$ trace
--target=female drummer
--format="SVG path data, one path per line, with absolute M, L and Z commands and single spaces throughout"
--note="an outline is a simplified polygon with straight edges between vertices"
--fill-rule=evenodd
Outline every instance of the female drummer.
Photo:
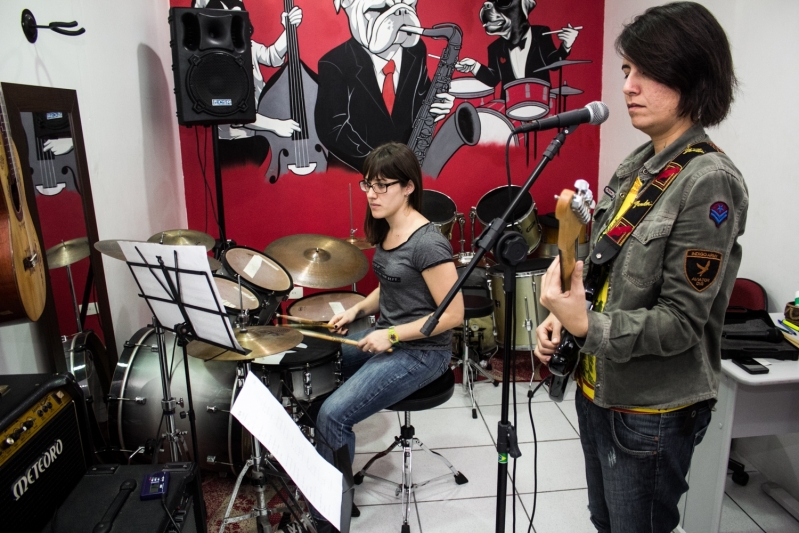
M 323 403 L 317 418 L 318 450 L 332 463 L 332 451 L 346 444 L 352 461 L 355 449 L 354 424 L 399 401 L 443 374 L 451 359 L 451 329 L 462 324 L 464 313 L 462 297 L 458 294 L 444 313 L 432 334 L 427 338 L 419 331 L 457 280 L 451 244 L 420 212 L 423 192 L 420 166 L 414 153 L 404 144 L 390 143 L 375 148 L 365 160 L 361 189 L 366 192 L 368 203 L 365 224 L 365 235 L 376 248 L 372 264 L 380 284 L 365 299 L 349 309 L 332 317 L 330 323 L 338 333 L 347 333 L 347 325 L 359 318 L 379 313 L 376 327 L 350 336 L 359 340 L 358 346 L 342 345 L 343 360 L 342 371 L 347 380 Z
M 585 462 L 591 520 L 599 532 L 671 532 L 679 522 L 678 500 L 687 489 L 686 476 L 695 446 L 700 443 L 708 426 L 719 383 L 721 326 L 743 253 L 737 239 L 744 231 L 748 200 L 747 188 L 741 175 L 728 156 L 713 147 L 704 128 L 719 124 L 728 115 L 736 83 L 730 49 L 724 30 L 707 9 L 693 2 L 678 2 L 649 9 L 626 26 L 616 41 L 625 80 L 623 94 L 633 127 L 647 134 L 651 140 L 633 151 L 617 169 L 594 212 L 588 280 L 598 279 L 593 310 L 586 312 L 582 262 L 575 268 L 570 291 L 561 293 L 558 259 L 543 278 L 541 303 L 552 312 L 537 329 L 537 357 L 547 362 L 560 340 L 562 327 L 575 336 L 583 354 L 575 372 L 578 388 L 576 407 Z M 684 154 L 700 154 L 679 166 L 669 164 Z M 602 247 L 615 238 L 620 247 Z

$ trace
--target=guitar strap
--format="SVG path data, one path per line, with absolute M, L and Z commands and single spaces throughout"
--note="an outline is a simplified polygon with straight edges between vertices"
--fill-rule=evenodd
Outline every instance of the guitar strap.
M 603 266 L 607 265 L 617 254 L 638 225 L 651 210 L 654 205 L 682 171 L 688 163 L 696 157 L 707 153 L 722 152 L 718 147 L 709 142 L 699 142 L 689 146 L 664 167 L 662 171 L 646 187 L 623 216 L 609 227 L 598 241 L 591 254 L 590 261 L 592 265 Z

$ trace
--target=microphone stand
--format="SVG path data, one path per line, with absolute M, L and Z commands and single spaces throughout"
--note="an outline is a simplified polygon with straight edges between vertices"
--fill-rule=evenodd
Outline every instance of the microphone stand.
M 502 264 L 504 269 L 503 290 L 505 294 L 505 331 L 511 336 L 515 296 L 516 266 L 527 257 L 527 244 L 518 232 L 505 232 L 508 221 L 525 194 L 527 194 L 546 166 L 558 153 L 567 138 L 580 125 L 574 125 L 565 128 L 556 135 L 542 155 L 541 159 L 526 182 L 501 217 L 494 219 L 484 230 L 476 242 L 477 247 L 474 256 L 436 310 L 427 320 L 420 331 L 426 336 L 431 335 L 444 312 L 486 253 L 493 249 L 495 258 Z M 506 494 L 507 484 L 507 457 L 517 458 L 521 456 L 517 441 L 515 429 L 508 420 L 509 402 L 510 355 L 513 346 L 513 342 L 506 342 L 503 351 L 503 369 L 501 415 L 498 425 L 497 441 L 498 461 L 496 523 L 496 533 L 505 533 Z

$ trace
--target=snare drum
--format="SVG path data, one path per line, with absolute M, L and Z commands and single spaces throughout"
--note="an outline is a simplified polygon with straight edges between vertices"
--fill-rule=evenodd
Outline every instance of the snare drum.
M 156 433 L 166 431 L 166 423 L 160 424 L 163 413 L 161 403 L 163 396 L 156 336 L 152 328 L 146 327 L 136 332 L 126 344 L 114 374 L 109 401 L 109 431 L 112 441 L 127 457 L 149 439 L 161 437 Z M 188 357 L 196 419 L 199 458 L 198 463 L 202 468 L 235 472 L 249 454 L 241 445 L 249 446 L 249 435 L 229 412 L 235 392 L 237 366 L 235 362 L 207 361 Z M 189 410 L 182 349 L 176 345 L 174 332 L 165 331 L 165 344 L 170 370 L 170 393 L 176 400 L 185 399 L 185 406 L 177 409 Z M 175 415 L 175 423 L 178 430 L 186 431 L 185 439 L 188 449 L 192 450 L 192 438 L 188 420 Z M 168 447 L 166 446 L 159 463 L 170 461 Z M 225 462 L 236 466 L 221 465 L 216 462 Z
M 328 322 L 335 314 L 348 309 L 365 299 L 365 296 L 359 293 L 350 291 L 335 291 L 314 294 L 297 300 L 290 305 L 287 310 L 288 315 L 320 322 Z M 348 333 L 354 333 L 368 329 L 372 322 L 369 317 L 363 317 L 348 325 Z
M 238 280 L 219 274 L 214 274 L 213 277 L 224 306 L 233 325 L 240 316 L 242 309 L 246 309 L 250 318 L 246 325 L 263 325 L 272 317 L 261 316 L 263 312 L 265 305 L 264 299 L 254 290 L 254 288 L 242 279 L 241 282 L 241 292 L 240 294 Z
M 506 114 L 509 118 L 521 121 L 528 121 L 535 120 L 544 116 L 550 111 L 550 83 L 536 78 L 522 78 L 504 85 L 504 89 L 506 105 Z
M 499 144 L 503 146 L 505 145 L 515 126 L 505 115 L 505 102 L 501 100 L 492 100 L 486 104 L 477 108 L 481 131 L 478 145 L 492 145 Z M 519 136 L 515 135 L 511 142 L 515 146 L 519 146 Z
M 421 214 L 426 218 L 431 221 L 449 241 L 452 237 L 452 231 L 456 216 L 457 209 L 453 200 L 448 196 L 440 192 L 432 190 L 424 190 L 423 193 Z
M 543 276 L 553 259 L 548 258 L 530 260 L 518 265 L 516 276 L 515 313 L 516 318 L 514 350 L 532 350 L 537 345 L 535 330 L 550 312 L 540 304 L 538 291 Z M 497 343 L 501 346 L 506 345 L 505 320 L 505 294 L 503 290 L 504 273 L 500 266 L 489 267 L 488 275 L 491 285 L 491 291 L 495 306 L 494 312 L 497 334 Z
M 306 336 L 298 346 L 282 353 L 253 360 L 252 370 L 279 400 L 287 396 L 281 384 L 285 383 L 296 399 L 309 402 L 335 390 L 341 382 L 341 356 L 340 345 L 337 343 Z
M 479 99 L 479 102 L 472 102 L 476 105 L 483 105 L 486 98 L 492 98 L 495 88 L 487 85 L 473 77 L 464 77 L 460 78 L 451 79 L 449 93 L 456 98 L 466 100 L 475 100 Z
M 506 225 L 506 229 L 518 231 L 528 244 L 528 253 L 536 249 L 541 241 L 541 231 L 536 216 L 536 207 L 532 197 L 529 192 L 524 195 L 511 216 L 513 221 Z M 503 214 L 510 204 L 508 196 L 508 186 L 501 186 L 485 194 L 479 201 L 476 207 L 476 217 L 484 227 Z M 513 185 L 511 189 L 511 200 L 519 193 L 521 187 Z
M 225 251 L 222 257 L 222 273 L 234 278 L 238 275 L 263 297 L 264 305 L 261 315 L 265 318 L 264 323 L 272 318 L 282 302 L 286 300 L 293 287 L 293 282 L 290 274 L 280 263 L 263 253 L 247 247 L 234 247 Z

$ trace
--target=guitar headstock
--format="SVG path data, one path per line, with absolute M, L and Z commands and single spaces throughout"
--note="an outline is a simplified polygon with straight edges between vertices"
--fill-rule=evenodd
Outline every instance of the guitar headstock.
M 558 238 L 558 246 L 561 259 L 561 280 L 564 291 L 569 290 L 571 275 L 576 261 L 577 241 L 583 227 L 590 222 L 591 212 L 596 205 L 588 183 L 584 179 L 579 179 L 575 182 L 574 191 L 565 188 L 557 198 L 556 217 L 559 221 Z

